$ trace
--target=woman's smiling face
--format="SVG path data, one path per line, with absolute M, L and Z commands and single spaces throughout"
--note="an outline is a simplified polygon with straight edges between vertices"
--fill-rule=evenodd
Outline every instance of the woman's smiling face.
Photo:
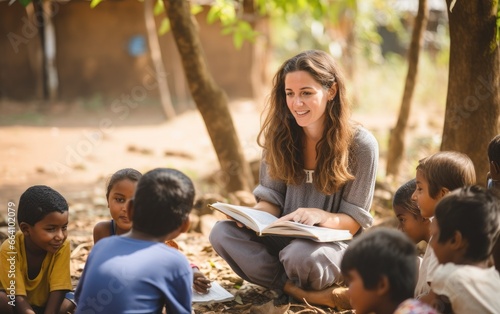
M 329 99 L 333 99 L 336 94 L 332 90 L 328 90 L 319 83 L 306 71 L 295 71 L 287 74 L 285 78 L 285 87 L 286 99 L 288 108 L 294 117 L 298 125 L 304 128 L 312 128 L 321 129 L 324 124 L 326 107 Z

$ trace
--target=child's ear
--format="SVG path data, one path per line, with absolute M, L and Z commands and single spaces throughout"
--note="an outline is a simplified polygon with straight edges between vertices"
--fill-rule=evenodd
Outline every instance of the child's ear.
M 181 225 L 175 230 L 171 232 L 171 233 L 166 236 L 168 236 L 168 240 L 170 240 L 174 239 L 182 233 L 186 233 L 189 229 L 190 225 L 190 221 L 189 217 L 184 221 L 183 221 Z
M 453 235 L 450 239 L 451 248 L 455 250 L 458 250 L 462 248 L 468 244 L 468 242 L 463 237 L 460 231 L 455 231 Z
M 428 224 L 432 223 L 431 222 L 431 220 L 429 218 L 421 217 L 423 223 Z
M 450 190 L 444 187 L 442 187 L 439 192 L 440 199 L 441 198 L 443 197 L 450 192 Z
M 29 231 L 31 226 L 27 223 L 25 222 L 21 222 L 19 225 L 21 231 L 23 232 L 24 236 L 29 236 Z
M 184 233 L 188 231 L 190 226 L 190 220 L 188 215 L 188 218 L 184 221 L 180 227 L 179 231 L 181 232 L 179 233 Z
M 493 170 L 489 172 L 492 178 L 498 178 L 496 177 L 500 176 L 500 165 L 494 161 L 491 161 L 490 164 L 491 165 L 490 170 Z
M 378 296 L 379 294 L 380 296 L 389 294 L 390 288 L 390 284 L 387 276 L 383 275 L 385 276 L 381 276 L 379 280 L 376 288 Z

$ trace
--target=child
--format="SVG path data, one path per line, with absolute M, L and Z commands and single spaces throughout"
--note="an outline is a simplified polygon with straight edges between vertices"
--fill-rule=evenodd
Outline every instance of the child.
M 422 217 L 431 219 L 434 215 L 435 207 L 438 201 L 450 191 L 463 186 L 475 184 L 476 178 L 474 166 L 470 158 L 466 155 L 458 152 L 448 151 L 442 151 L 434 154 L 419 161 L 416 171 L 416 189 L 412 197 L 417 203 Z M 415 291 L 415 296 L 430 304 L 434 303 L 435 299 L 434 295 L 426 296 L 430 291 L 430 284 L 433 273 L 438 264 L 431 247 L 427 246 L 427 248 L 423 258 Z
M 131 168 L 125 168 L 118 171 L 111 176 L 107 185 L 106 198 L 112 219 L 109 221 L 102 221 L 96 224 L 93 231 L 94 244 L 98 242 L 101 239 L 113 235 L 119 235 L 124 234 L 130 230 L 132 226 L 132 224 L 127 215 L 127 205 L 133 198 L 137 183 L 142 175 L 139 171 Z
M 133 308 L 135 313 L 161 313 L 164 306 L 168 313 L 191 313 L 191 294 L 192 272 L 186 257 L 176 249 L 164 245 L 164 241 L 173 239 L 189 229 L 189 214 L 193 205 L 195 193 L 192 181 L 181 172 L 173 169 L 158 168 L 150 171 L 143 175 L 138 183 L 134 199 L 128 204 L 128 215 L 133 223 L 131 230 L 122 236 L 104 238 L 95 245 L 90 253 L 75 294 L 78 306 L 76 313 L 86 313 L 96 311 L 104 313 L 122 313 Z
M 354 239 L 347 249 L 341 263 L 341 271 L 348 284 L 351 303 L 357 314 L 366 314 L 370 313 L 381 314 L 425 313 L 429 314 L 438 313 L 427 305 L 412 299 L 417 277 L 416 252 L 415 246 L 406 235 L 399 231 L 383 227 L 379 227 L 368 231 Z
M 128 217 L 127 210 L 128 203 L 133 199 L 137 183 L 142 176 L 140 172 L 131 168 L 126 168 L 117 171 L 111 177 L 107 185 L 106 198 L 112 219 L 109 221 L 101 221 L 96 224 L 93 231 L 94 245 L 101 239 L 113 235 L 121 235 L 127 233 L 132 228 L 132 223 Z M 191 264 L 193 271 L 193 286 L 196 291 L 200 293 L 208 293 L 210 286 L 210 282 L 199 269 L 196 265 Z M 167 240 L 166 244 L 177 249 L 179 248 L 176 242 L 172 240 Z
M 416 202 L 412 199 L 412 195 L 416 188 L 416 180 L 412 179 L 401 186 L 394 195 L 393 202 L 393 209 L 399 222 L 398 229 L 404 232 L 416 245 L 422 241 L 429 241 L 430 233 L 429 228 L 430 224 L 430 220 L 422 217 L 419 210 Z
M 436 207 L 435 217 L 431 225 L 432 240 L 430 243 L 440 264 L 435 271 L 431 287 L 434 292 L 447 297 L 455 314 L 470 313 L 500 313 L 500 276 L 494 267 L 489 266 L 489 259 L 494 245 L 500 235 L 500 198 L 496 191 L 485 190 L 479 186 L 472 186 L 458 189 L 441 200 Z
M 67 239 L 68 211 L 68 204 L 62 195 L 48 186 L 37 185 L 29 188 L 21 195 L 18 206 L 17 220 L 20 230 L 4 241 L 1 247 L 0 274 L 0 313 L 52 313 L 72 311 L 75 307 L 67 300 L 63 302 L 65 296 L 72 288 L 70 273 L 70 243 Z
M 500 190 L 500 134 L 491 140 L 488 147 L 489 172 L 487 176 L 488 177 L 487 186 L 494 189 Z M 494 249 L 492 258 L 496 268 L 500 273 L 500 241 L 497 241 Z

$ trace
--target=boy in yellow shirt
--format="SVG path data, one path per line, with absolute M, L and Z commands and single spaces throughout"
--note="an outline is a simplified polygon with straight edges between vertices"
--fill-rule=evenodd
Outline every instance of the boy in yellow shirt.
M 0 246 L 0 313 L 65 313 L 73 310 L 70 301 L 63 302 L 66 293 L 72 290 L 70 274 L 70 244 L 67 238 L 68 212 L 68 204 L 62 195 L 48 186 L 38 185 L 29 188 L 22 194 L 18 206 L 17 220 L 20 230 L 16 234 L 12 232 L 7 240 Z

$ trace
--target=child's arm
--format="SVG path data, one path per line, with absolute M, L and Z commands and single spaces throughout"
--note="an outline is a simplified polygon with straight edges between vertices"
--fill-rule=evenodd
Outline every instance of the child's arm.
M 17 295 L 16 296 L 15 302 L 16 312 L 14 313 L 32 314 L 36 314 L 35 312 L 29 303 L 27 299 L 27 296 Z
M 429 305 L 440 312 L 441 313 L 452 313 L 451 306 L 450 302 L 446 296 L 436 294 L 432 289 L 431 289 L 428 294 L 424 295 L 418 299 L 420 301 Z
M 209 290 L 211 286 L 210 281 L 211 280 L 207 279 L 197 266 L 192 266 L 193 272 L 193 286 L 196 292 L 206 294 Z
M 60 309 L 65 295 L 67 291 L 61 290 L 57 290 L 49 293 L 49 296 L 46 305 L 44 314 L 56 314 L 60 312 Z
M 191 263 L 190 265 L 193 271 L 193 288 L 194 288 L 196 292 L 206 294 L 210 288 L 211 287 L 210 282 L 211 281 L 204 276 L 204 275 L 195 264 Z M 177 243 L 173 240 L 168 240 L 164 242 L 167 245 L 174 248 L 179 249 L 179 247 Z
M 35 313 L 27 298 L 24 280 L 24 272 L 27 272 L 27 267 L 26 263 L 21 263 L 18 254 L 9 254 L 12 252 L 20 252 L 20 238 L 22 234 L 17 232 L 14 239 L 12 234 L 9 234 L 9 238 L 3 242 L 0 248 L 0 278 L 1 286 L 5 296 L 15 294 L 15 307 L 12 307 L 12 313 L 34 314 Z M 14 272 L 12 272 L 11 263 L 15 264 Z M 9 297 L 6 301 L 12 301 Z M 2 303 L 1 310 L 4 310 Z
M 100 239 L 111 236 L 110 227 L 111 229 L 110 223 L 112 222 L 108 221 L 102 221 L 98 223 L 97 223 L 94 228 L 93 230 L 93 234 L 94 246 Z
M 65 294 L 73 288 L 71 281 L 70 268 L 70 241 L 66 239 L 61 248 L 56 252 L 54 257 L 53 268 L 48 271 L 47 275 L 48 277 L 49 291 L 45 307 L 45 314 L 54 313 L 61 313 L 61 307 L 64 300 Z

